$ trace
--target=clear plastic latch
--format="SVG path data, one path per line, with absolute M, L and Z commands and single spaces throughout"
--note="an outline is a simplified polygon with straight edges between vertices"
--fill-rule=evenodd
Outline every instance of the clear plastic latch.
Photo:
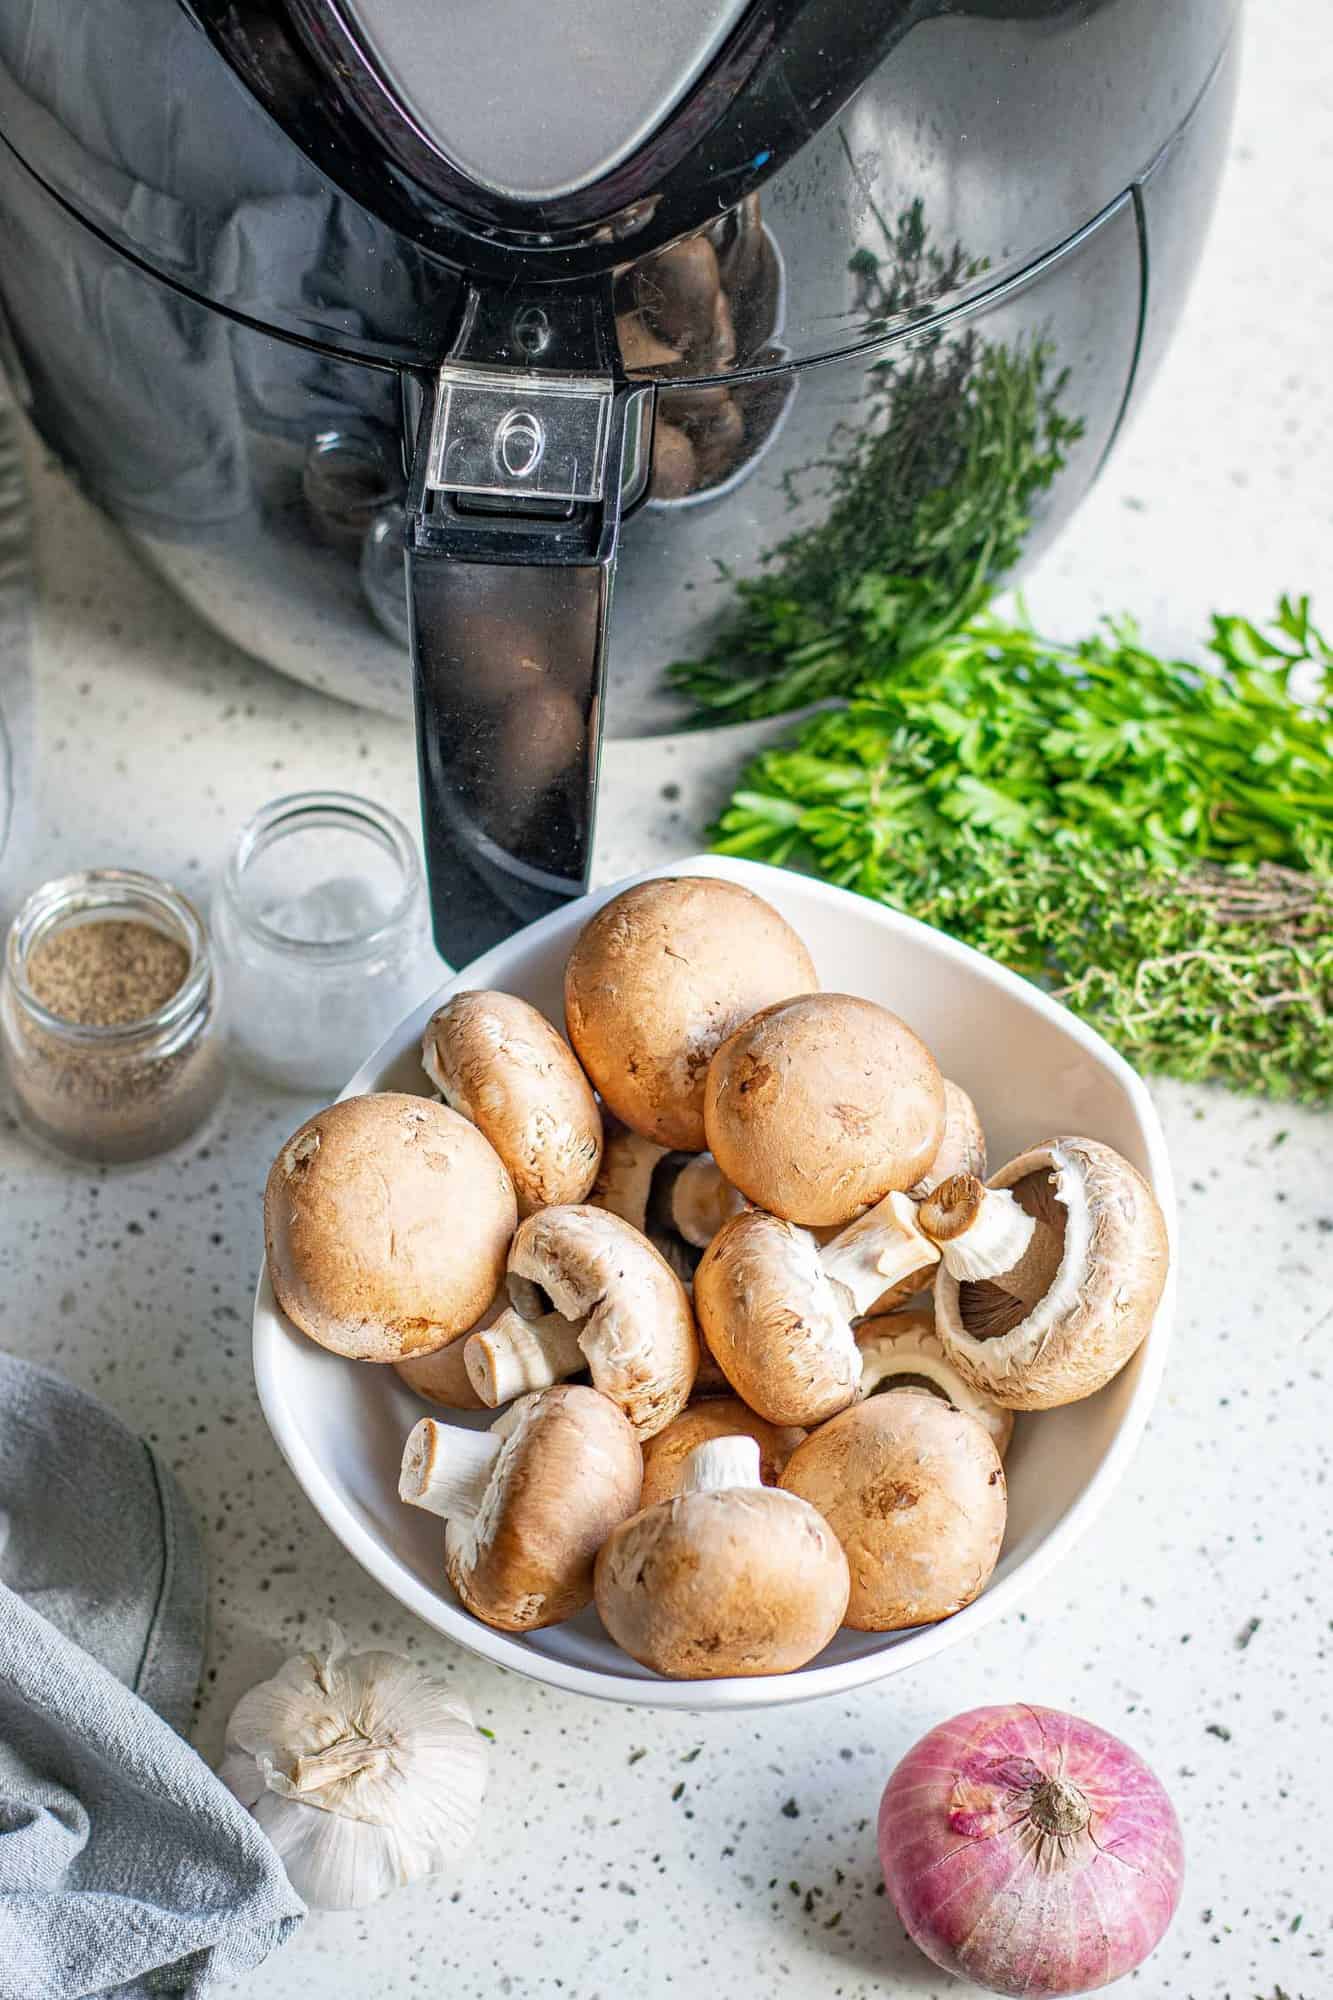
M 564 501 L 597 501 L 603 497 L 613 391 L 611 379 L 447 364 L 441 370 L 425 483 L 432 489 L 470 495 Z

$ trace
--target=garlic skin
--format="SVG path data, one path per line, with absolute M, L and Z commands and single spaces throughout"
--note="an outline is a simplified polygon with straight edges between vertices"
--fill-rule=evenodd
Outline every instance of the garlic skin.
M 487 1774 L 487 1750 L 468 1709 L 443 1680 L 396 1654 L 380 1650 L 348 1655 L 342 1633 L 331 1623 L 325 1649 L 297 1656 L 241 1698 L 230 1717 L 219 1777 L 256 1819 L 282 1859 L 292 1886 L 313 1909 L 357 1909 L 451 1864 L 468 1848 L 477 1828 Z

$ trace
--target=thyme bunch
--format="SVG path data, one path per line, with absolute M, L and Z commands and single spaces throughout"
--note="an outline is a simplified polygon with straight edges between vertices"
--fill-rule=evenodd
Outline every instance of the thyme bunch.
M 1308 600 L 1283 598 L 1266 628 L 1234 616 L 1213 619 L 1210 670 L 1154 655 L 1125 619 L 1072 646 L 1041 639 L 1028 624 L 982 615 L 861 685 L 847 709 L 818 716 L 751 766 L 716 832 L 720 850 L 808 869 L 923 919 L 1048 986 L 1144 1068 L 1307 1100 L 1333 1094 L 1333 649 L 1312 622 Z

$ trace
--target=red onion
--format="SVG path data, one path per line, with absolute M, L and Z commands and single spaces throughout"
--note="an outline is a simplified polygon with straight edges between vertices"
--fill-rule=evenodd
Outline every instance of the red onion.
M 909 1752 L 889 1779 L 880 1806 L 878 1839 L 886 1887 L 913 1941 L 938 1966 L 999 1994 L 1022 1996 L 1072 1995 L 1098 1988 L 1130 1972 L 1157 1946 L 1175 1912 L 1183 1879 L 1183 1847 L 1176 1814 L 1158 1779 L 1133 1751 L 1105 1731 L 1059 1711 L 1016 1704 L 975 1709 L 936 1727 Z

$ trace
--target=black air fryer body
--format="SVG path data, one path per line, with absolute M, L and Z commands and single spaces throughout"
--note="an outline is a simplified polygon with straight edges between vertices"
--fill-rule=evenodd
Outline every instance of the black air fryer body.
M 945 560 L 995 579 L 1046 542 L 1089 487 L 1174 321 L 1215 192 L 1233 93 L 1236 7 L 1227 0 L 858 0 L 487 0 L 0 0 L 0 352 L 39 430 L 96 499 L 203 614 L 252 652 L 342 697 L 405 711 L 415 685 L 428 849 L 440 947 L 457 961 L 585 883 L 599 736 L 670 728 L 684 711 L 663 677 L 668 662 L 707 654 L 743 581 L 866 547 L 880 571 L 901 559 L 909 586 L 944 614 L 959 576 L 932 573 L 931 521 Z M 960 524 L 979 453 L 989 454 L 995 502 Z

